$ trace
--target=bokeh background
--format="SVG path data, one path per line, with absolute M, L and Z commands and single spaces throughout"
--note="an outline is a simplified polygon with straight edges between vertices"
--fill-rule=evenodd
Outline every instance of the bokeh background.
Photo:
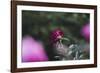
M 89 36 L 90 38 L 89 33 L 90 33 L 89 29 L 90 15 L 87 13 L 73 13 L 69 12 L 71 13 L 65 12 L 55 12 L 39 11 L 33 11 L 23 10 L 22 13 L 22 39 L 25 40 L 25 39 L 28 40 L 33 40 L 31 41 L 33 45 L 32 47 L 29 47 L 31 45 L 26 44 L 27 46 L 27 48 L 26 49 L 24 48 L 22 48 L 22 56 L 24 56 L 23 59 L 23 62 L 27 62 L 40 61 L 55 61 L 56 59 L 54 58 L 55 54 L 55 51 L 52 49 L 56 49 L 52 46 L 51 40 L 52 41 L 50 38 L 51 34 L 52 31 L 59 28 L 60 29 L 63 31 L 64 35 L 64 37 L 68 38 L 71 41 L 66 41 L 63 43 L 67 43 L 68 46 L 72 44 L 77 44 L 81 46 L 85 51 L 84 56 L 82 59 L 89 59 L 89 53 L 90 55 L 89 48 Z M 39 50 L 38 48 L 37 52 L 38 51 L 35 55 L 34 52 L 34 45 L 33 41 L 37 43 L 37 47 L 38 45 L 42 45 L 42 54 Z M 32 59 L 33 57 L 37 57 L 33 59 Z M 27 42 L 29 43 L 31 42 L 29 41 Z M 28 60 L 24 60 L 25 58 Z M 26 46 L 24 46 L 24 44 L 23 45 L 24 47 L 26 47 Z M 33 52 L 32 53 L 32 54 L 29 53 Z M 39 57 L 41 58 L 36 58 Z M 28 41 L 24 41 L 26 42 Z M 31 48 L 31 50 L 29 49 Z

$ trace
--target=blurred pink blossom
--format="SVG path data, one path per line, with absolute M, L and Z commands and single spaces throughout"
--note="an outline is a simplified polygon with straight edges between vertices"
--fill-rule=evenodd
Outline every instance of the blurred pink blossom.
M 42 43 L 39 42 L 34 39 L 30 36 L 25 36 L 24 38 L 23 36 L 22 45 L 22 62 L 34 62 L 43 61 L 47 61 L 48 59 L 48 58 L 45 51 L 43 46 Z
M 85 38 L 88 43 L 90 39 L 90 26 L 91 25 L 87 24 L 83 26 L 81 30 L 81 35 Z

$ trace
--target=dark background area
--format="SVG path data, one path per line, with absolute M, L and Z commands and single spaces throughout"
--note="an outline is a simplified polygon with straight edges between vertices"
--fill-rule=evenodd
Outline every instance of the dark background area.
M 85 39 L 84 38 L 81 34 L 80 31 L 83 26 L 87 23 L 88 23 L 90 18 L 89 15 L 90 14 L 84 13 L 76 13 L 60 12 L 51 12 L 37 11 L 33 11 L 23 10 L 22 13 L 22 38 L 27 35 L 29 35 L 36 39 L 36 40 L 41 41 L 44 43 L 45 49 L 48 55 L 50 60 L 54 60 L 53 57 L 55 54 L 53 50 L 53 47 L 51 45 L 50 40 L 51 42 L 50 37 L 50 33 L 54 30 L 58 28 L 60 28 L 64 33 L 64 37 L 66 37 L 71 41 L 66 43 L 69 43 L 67 44 L 78 43 L 86 43 Z

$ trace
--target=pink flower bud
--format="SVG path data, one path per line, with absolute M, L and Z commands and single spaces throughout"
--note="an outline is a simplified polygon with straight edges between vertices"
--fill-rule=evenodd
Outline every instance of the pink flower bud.
M 64 34 L 62 30 L 60 29 L 54 29 L 56 30 L 52 31 L 51 36 L 51 41 L 56 42 L 61 38 L 62 38 L 62 37 Z

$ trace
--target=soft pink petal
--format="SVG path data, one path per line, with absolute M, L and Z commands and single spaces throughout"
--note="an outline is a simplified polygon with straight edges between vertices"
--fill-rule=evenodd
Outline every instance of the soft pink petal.
M 43 45 L 39 42 L 35 40 L 31 37 L 29 36 L 27 36 L 23 38 L 22 43 L 22 62 L 33 62 L 37 61 L 35 62 L 42 61 L 47 61 L 48 59 L 48 58 L 44 49 Z

